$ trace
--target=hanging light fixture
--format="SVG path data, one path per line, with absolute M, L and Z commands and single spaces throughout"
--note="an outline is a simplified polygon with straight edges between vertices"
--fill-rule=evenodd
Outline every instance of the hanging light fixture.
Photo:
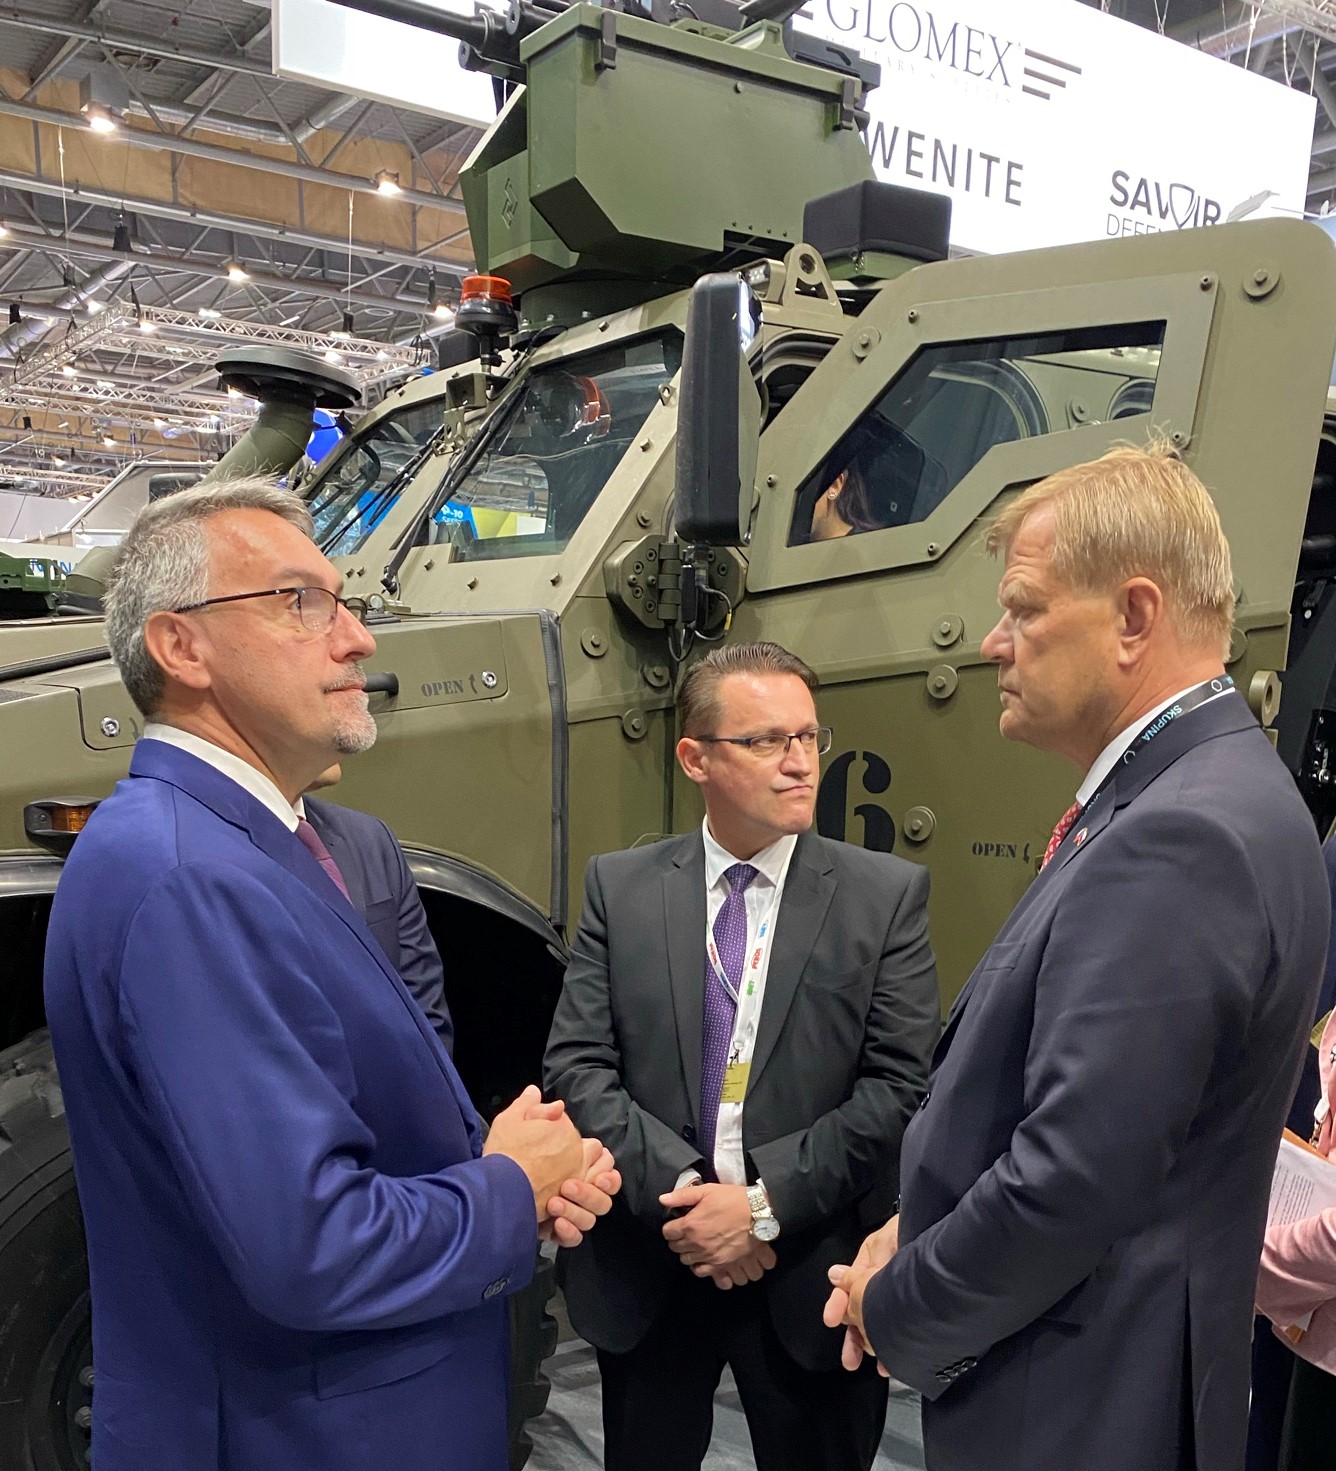
M 342 340 L 352 338 L 354 326 L 353 314 L 349 310 L 344 309 L 341 316 L 341 326 L 330 333 L 331 337 Z
M 122 76 L 112 66 L 94 66 L 79 82 L 80 112 L 91 130 L 102 133 L 108 133 L 116 130 L 129 105 L 129 88 Z
M 235 261 L 227 261 L 224 266 L 228 280 L 234 283 L 243 283 L 249 280 L 249 274 L 241 264 Z
M 118 215 L 113 232 L 112 248 L 119 253 L 128 254 L 132 253 L 132 242 L 126 215 L 122 210 Z
M 398 172 L 382 169 L 375 173 L 372 180 L 378 192 L 383 196 L 392 197 L 400 195 L 402 191 Z
M 450 308 L 440 299 L 435 271 L 429 271 L 428 291 L 428 310 L 432 317 L 438 321 L 452 320 L 454 315 Z
M 22 320 L 22 313 L 18 302 L 10 302 L 8 310 L 8 319 L 11 326 L 20 324 Z

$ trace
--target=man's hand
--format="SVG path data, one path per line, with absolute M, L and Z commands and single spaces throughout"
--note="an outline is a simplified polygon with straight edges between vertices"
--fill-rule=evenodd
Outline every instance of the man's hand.
M 723 1267 L 739 1261 L 750 1254 L 757 1241 L 751 1236 L 752 1216 L 745 1186 L 714 1183 L 687 1186 L 660 1196 L 660 1203 L 667 1209 L 684 1208 L 688 1213 L 665 1223 L 662 1235 L 686 1266 Z
M 571 1248 L 581 1244 L 584 1233 L 592 1229 L 598 1218 L 610 1211 L 612 1198 L 621 1188 L 621 1175 L 615 1168 L 612 1154 L 596 1139 L 583 1139 L 583 1171 L 581 1177 L 563 1182 L 560 1193 L 547 1202 L 549 1218 L 540 1228 L 540 1239 L 555 1241 L 558 1246 Z
M 750 1253 L 724 1266 L 712 1267 L 698 1265 L 691 1268 L 692 1274 L 702 1277 L 710 1277 L 721 1290 L 726 1290 L 760 1280 L 764 1272 L 773 1268 L 776 1262 L 775 1253 L 769 1244 L 756 1241 Z
M 873 1354 L 865 1333 L 863 1318 L 863 1300 L 868 1280 L 891 1260 L 898 1248 L 898 1214 L 882 1228 L 867 1237 L 851 1266 L 831 1266 L 828 1275 L 834 1289 L 823 1311 L 823 1322 L 829 1327 L 847 1326 L 841 1353 L 842 1366 L 852 1371 L 860 1367 L 864 1356 Z M 889 1377 L 888 1371 L 878 1363 L 878 1369 L 883 1377 Z
M 563 1194 L 562 1187 L 567 1181 L 583 1180 L 585 1145 L 567 1116 L 561 1101 L 543 1105 L 538 1087 L 530 1084 L 512 1104 L 495 1116 L 484 1146 L 484 1155 L 499 1153 L 515 1160 L 528 1176 L 533 1191 L 537 1223 L 541 1225 L 550 1217 L 549 1202 Z

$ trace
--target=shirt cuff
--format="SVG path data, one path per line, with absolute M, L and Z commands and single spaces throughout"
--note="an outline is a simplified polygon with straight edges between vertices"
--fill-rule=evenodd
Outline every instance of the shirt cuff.
M 699 1170 L 694 1167 L 688 1167 L 679 1174 L 674 1186 L 674 1190 L 679 1190 L 691 1185 L 698 1185 L 703 1183 L 703 1178 Z

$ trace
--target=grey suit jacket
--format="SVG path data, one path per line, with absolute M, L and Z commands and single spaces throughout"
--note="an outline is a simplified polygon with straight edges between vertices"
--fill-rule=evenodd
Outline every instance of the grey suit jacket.
M 766 1292 L 773 1320 L 790 1353 L 810 1368 L 835 1368 L 841 1336 L 819 1322 L 829 1264 L 850 1260 L 867 1228 L 884 1220 L 895 1199 L 901 1134 L 922 1093 L 928 1058 L 940 1030 L 940 1005 L 926 922 L 927 872 L 903 860 L 804 833 L 794 849 L 778 918 L 744 1112 L 743 1139 L 750 1179 L 763 1178 L 782 1228 L 777 1267 L 750 1291 Z M 663 1211 L 658 1199 L 686 1168 L 698 1165 L 706 899 L 703 841 L 699 833 L 593 859 L 587 871 L 584 909 L 544 1060 L 545 1090 L 564 1099 L 578 1128 L 611 1147 L 625 1180 L 612 1212 L 576 1251 L 561 1253 L 568 1306 L 577 1331 L 601 1348 L 623 1353 L 639 1342 L 686 1271 L 662 1240 Z
M 1315 828 L 1289 776 L 1242 700 L 1232 695 L 1202 707 L 1165 729 L 1097 798 L 1032 885 L 962 992 L 937 1051 L 929 1096 L 907 1132 L 903 1155 L 901 1250 L 868 1286 L 864 1320 L 881 1363 L 925 1395 L 923 1425 L 930 1471 L 1238 1471 L 1243 1465 L 1253 1295 L 1276 1145 L 1300 1065 L 1327 944 L 1331 907 Z
M 443 968 L 418 891 L 398 841 L 383 821 L 358 810 L 307 796 L 304 805 L 308 818 L 329 851 L 344 878 L 350 898 L 449 1053 L 453 1054 L 453 1026 L 445 995 Z

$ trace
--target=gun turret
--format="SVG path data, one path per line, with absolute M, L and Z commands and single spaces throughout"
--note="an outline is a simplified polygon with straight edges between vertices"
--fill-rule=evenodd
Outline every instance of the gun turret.
M 880 70 L 849 49 L 791 31 L 798 0 L 617 0 L 603 7 L 574 0 L 513 0 L 505 13 L 478 4 L 470 17 L 437 9 L 423 0 L 336 0 L 342 5 L 459 39 L 464 66 L 489 72 L 504 85 L 518 83 L 459 176 L 479 272 L 509 280 L 520 310 L 519 338 L 634 305 L 690 284 L 702 274 L 785 253 L 802 239 L 804 207 L 813 199 L 874 177 L 859 129 L 866 123 L 865 98 Z

